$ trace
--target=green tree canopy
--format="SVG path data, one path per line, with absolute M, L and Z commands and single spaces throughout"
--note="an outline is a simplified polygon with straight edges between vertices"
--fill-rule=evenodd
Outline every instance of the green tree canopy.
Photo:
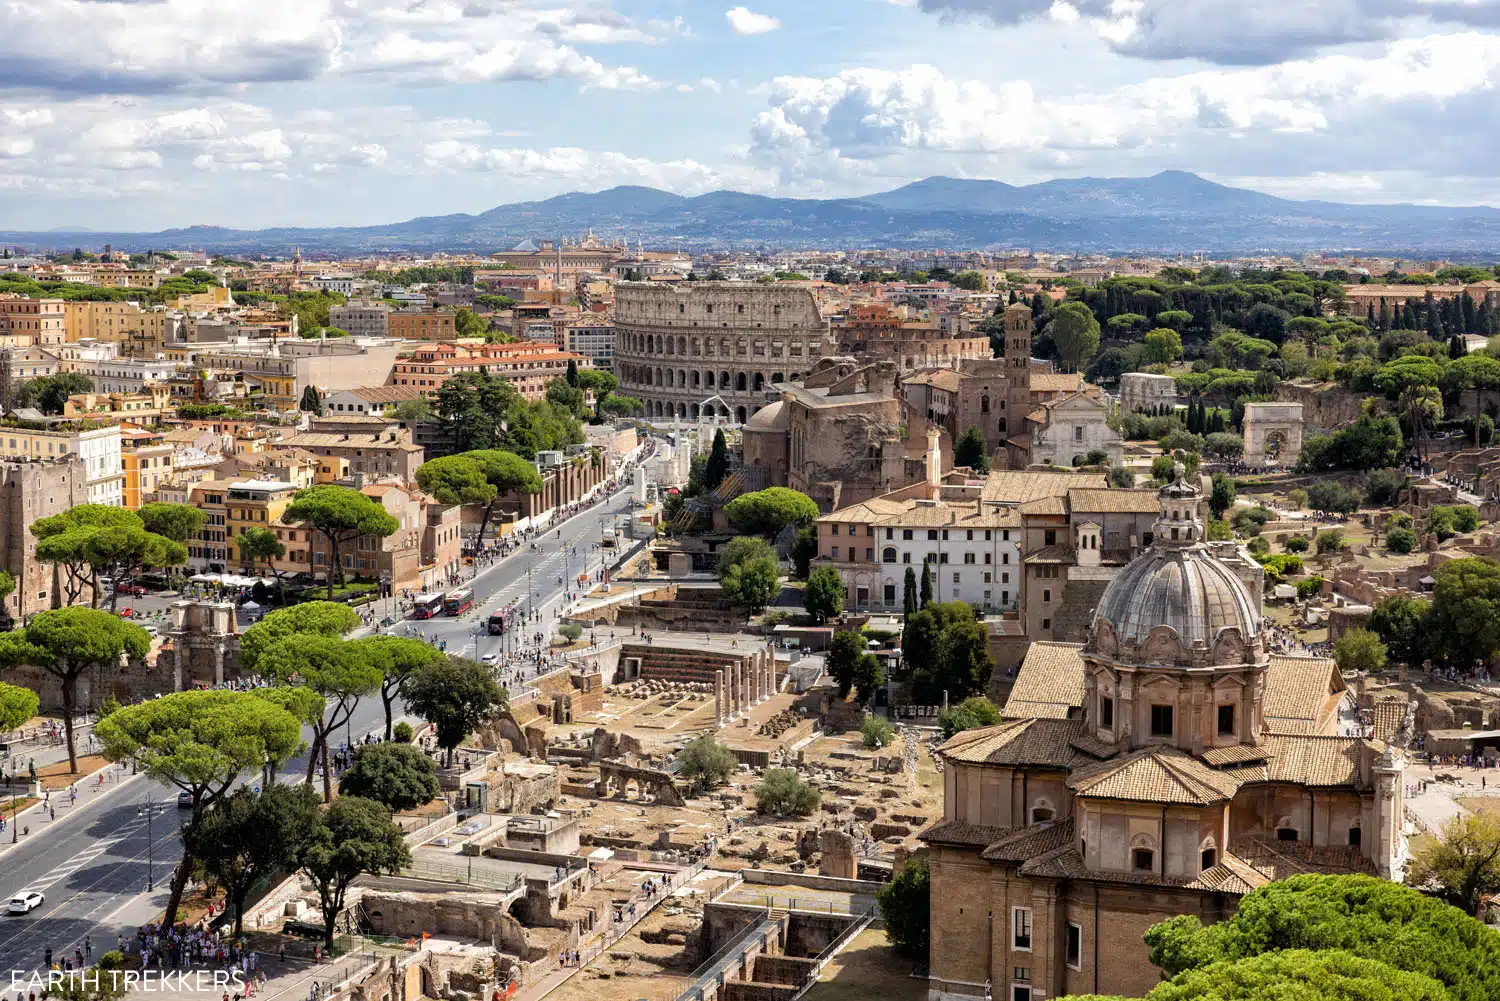
M 499 449 L 482 449 L 462 454 L 475 464 L 489 486 L 494 487 L 496 494 L 487 501 L 482 517 L 478 537 L 481 542 L 497 500 L 508 493 L 535 494 L 542 490 L 543 484 L 541 476 L 532 462 L 515 453 Z
M 233 540 L 238 549 L 241 566 L 251 567 L 262 563 L 271 570 L 280 584 L 280 573 L 275 566 L 275 561 L 284 558 L 286 551 L 285 545 L 279 540 L 273 530 L 256 526 L 251 526 L 241 530 L 240 534 Z
M 945 739 L 959 732 L 998 724 L 1002 718 L 999 708 L 985 696 L 977 695 L 965 699 L 953 708 L 939 711 L 938 722 Z
M 323 813 L 310 843 L 303 853 L 303 868 L 318 892 L 324 923 L 324 947 L 332 948 L 336 919 L 344 910 L 349 885 L 361 874 L 395 874 L 411 862 L 411 856 L 400 828 L 394 824 L 386 807 L 372 800 L 349 795 L 334 801 Z
M 301 745 L 301 723 L 282 706 L 255 693 L 224 690 L 181 691 L 116 710 L 96 725 L 95 733 L 110 761 L 134 758 L 140 770 L 155 779 L 178 787 L 193 797 L 193 809 L 185 831 L 184 844 L 189 847 L 205 812 L 230 790 L 243 774 L 276 765 L 292 756 Z M 170 926 L 174 921 L 191 866 L 190 848 L 187 859 L 174 875 L 165 920 Z
M 1476 658 L 1489 659 L 1500 647 L 1500 564 L 1485 558 L 1468 557 L 1446 561 L 1436 569 L 1431 609 L 1432 643 L 1439 656 L 1458 663 L 1469 664 Z
M 69 753 L 70 772 L 76 775 L 78 768 L 73 723 L 76 713 L 77 681 L 85 672 L 115 668 L 123 655 L 139 661 L 147 655 L 151 641 L 145 630 L 114 615 L 90 608 L 69 607 L 39 613 L 21 628 L 0 634 L 0 667 L 27 665 L 39 668 L 59 680 L 64 711 L 64 731 Z
M 137 512 L 146 531 L 184 545 L 198 538 L 199 533 L 207 521 L 207 513 L 193 505 L 156 502 L 143 505 Z
M 394 702 L 403 695 L 406 683 L 414 673 L 422 668 L 443 662 L 446 658 L 444 654 L 430 644 L 414 638 L 380 635 L 375 635 L 352 641 L 362 656 L 381 671 L 380 695 L 385 713 L 385 740 L 390 741 L 393 734 Z
M 730 540 L 720 555 L 715 571 L 725 595 L 758 613 L 780 593 L 780 572 L 774 549 L 763 539 L 755 536 L 741 536 Z
M 332 599 L 336 579 L 342 582 L 344 570 L 340 556 L 341 548 L 353 544 L 360 536 L 387 537 L 399 530 L 399 523 L 379 502 L 355 489 L 329 484 L 322 484 L 299 490 L 283 513 L 282 520 L 289 524 L 303 524 L 320 533 L 330 542 L 330 564 L 328 574 L 328 597 Z
M 322 759 L 325 800 L 332 800 L 332 777 L 328 762 L 328 748 L 333 732 L 350 720 L 361 698 L 378 689 L 382 678 L 380 670 L 367 659 L 356 645 L 343 639 L 310 633 L 296 633 L 278 640 L 261 653 L 257 662 L 258 673 L 282 682 L 305 686 L 325 699 L 325 716 L 311 724 L 314 734 L 305 781 L 312 784 L 317 760 Z
M 822 566 L 811 572 L 806 586 L 804 606 L 815 624 L 821 625 L 841 614 L 844 608 L 845 588 L 843 579 L 837 569 L 831 566 Z
M 1052 313 L 1045 331 L 1057 349 L 1061 359 L 1068 371 L 1078 371 L 1087 360 L 1098 350 L 1100 342 L 1100 326 L 1092 311 L 1082 302 L 1068 301 L 1060 304 Z
M 1269 998 L 1283 998 L 1301 1001 L 1450 1001 L 1452 996 L 1437 979 L 1421 974 L 1397 970 L 1377 959 L 1360 957 L 1341 950 L 1284 950 L 1187 971 L 1168 983 L 1160 984 L 1147 995 L 1147 1001 L 1262 1001 Z
M 309 634 L 333 637 L 339 637 L 355 629 L 361 623 L 358 614 L 352 609 L 340 603 L 315 601 L 300 604 L 270 613 L 249 628 L 241 637 L 241 664 L 248 671 L 265 674 L 258 663 L 261 654 L 284 638 L 298 634 Z
M 244 786 L 219 799 L 183 834 L 186 851 L 226 893 L 227 908 L 234 916 L 234 935 L 243 935 L 243 918 L 246 899 L 256 884 L 280 872 L 294 871 L 319 822 L 318 796 L 305 786 L 272 785 L 257 793 Z
M 451 765 L 453 751 L 470 733 L 508 707 L 508 692 L 496 683 L 489 668 L 472 660 L 450 656 L 440 663 L 426 665 L 413 673 L 406 685 L 405 700 L 409 710 L 435 726 L 437 745 L 445 750 Z
M 39 698 L 36 692 L 23 687 L 0 682 L 0 735 L 20 728 L 37 714 L 39 706 Z
M 80 505 L 57 515 L 35 520 L 29 530 L 38 540 L 36 555 L 39 560 L 57 566 L 64 575 L 64 590 L 67 603 L 75 602 L 86 586 L 92 590 L 92 606 L 98 606 L 100 578 L 115 578 L 145 567 L 166 567 L 186 564 L 188 550 L 180 543 L 147 531 L 140 515 L 124 509 L 103 505 Z M 111 598 L 112 611 L 118 596 L 117 591 Z
M 810 563 L 818 554 L 819 543 L 816 525 L 807 525 L 798 531 L 790 550 L 790 554 L 797 576 L 806 579 L 810 572 Z
M 877 900 L 891 946 L 904 955 L 925 960 L 928 956 L 931 924 L 931 901 L 930 872 L 928 860 L 922 856 L 912 856 L 907 858 L 901 869 L 890 882 L 883 884 L 877 893 Z
M 982 432 L 976 427 L 970 426 L 959 438 L 954 447 L 954 465 L 971 467 L 977 474 L 983 475 L 988 473 L 991 467 L 987 445 Z
M 715 432 L 705 469 L 705 488 L 709 491 L 715 491 L 727 476 L 730 468 L 730 461 L 727 442 L 723 429 L 719 428 Z
M 818 809 L 821 799 L 819 792 L 790 769 L 774 768 L 766 771 L 761 781 L 755 786 L 756 808 L 758 812 L 780 816 L 794 815 L 801 816 L 810 815 Z
M 340 778 L 339 789 L 340 796 L 358 796 L 381 803 L 394 813 L 402 813 L 429 802 L 438 797 L 441 793 L 434 761 L 418 748 L 410 744 L 386 742 L 358 746 L 355 750 L 353 764 Z
M 1375 633 L 1365 629 L 1353 629 L 1345 632 L 1335 642 L 1333 652 L 1335 662 L 1341 671 L 1356 671 L 1368 674 L 1378 672 L 1386 668 L 1387 648 Z
M 922 698 L 940 702 L 945 691 L 951 700 L 986 691 L 993 671 L 993 656 L 989 653 L 987 629 L 967 603 L 956 601 L 945 603 L 931 602 L 907 621 L 903 643 L 903 652 L 906 662 L 915 672 L 915 684 Z
M 819 514 L 818 506 L 810 497 L 795 490 L 782 487 L 772 487 L 740 495 L 728 504 L 724 510 L 731 523 L 740 531 L 760 534 L 772 539 L 789 525 L 801 526 L 815 521 Z
M 415 472 L 416 480 L 421 489 L 440 503 L 451 505 L 488 505 L 494 501 L 497 491 L 487 480 L 482 469 L 470 454 L 460 454 L 433 459 L 423 463 Z
M 686 744 L 678 754 L 679 774 L 692 781 L 701 788 L 714 788 L 724 785 L 738 767 L 738 758 L 726 745 L 714 738 L 712 734 L 705 733 Z
M 826 666 L 830 677 L 836 682 L 840 699 L 846 698 L 853 689 L 857 667 L 868 646 L 868 641 L 861 633 L 851 630 L 839 630 L 834 633 L 827 655 Z
M 1485 897 L 1500 892 L 1500 819 L 1489 813 L 1468 813 L 1450 818 L 1444 825 L 1439 838 L 1427 840 L 1415 853 L 1407 873 L 1407 883 L 1413 887 L 1435 890 L 1446 902 L 1468 914 L 1478 914 Z

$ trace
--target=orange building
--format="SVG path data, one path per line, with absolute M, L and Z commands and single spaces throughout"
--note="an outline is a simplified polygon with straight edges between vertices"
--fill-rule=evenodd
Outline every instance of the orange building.
M 570 360 L 580 369 L 593 367 L 592 359 L 562 350 L 547 342 L 517 342 L 508 344 L 461 345 L 441 344 L 418 349 L 408 358 L 399 358 L 393 367 L 392 384 L 398 386 L 413 386 L 430 399 L 452 375 L 483 370 L 510 383 L 524 399 L 534 401 L 542 399 L 550 382 L 566 375 Z
M 456 339 L 456 314 L 450 311 L 433 309 L 429 310 L 395 310 L 389 313 L 387 333 L 389 337 L 403 340 L 452 341 Z

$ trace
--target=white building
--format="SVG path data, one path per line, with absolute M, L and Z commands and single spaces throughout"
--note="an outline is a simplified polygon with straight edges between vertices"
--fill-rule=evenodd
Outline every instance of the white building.
M 349 274 L 324 274 L 312 279 L 307 283 L 320 291 L 338 293 L 348 296 L 353 294 L 356 280 L 354 276 Z
M 111 506 L 122 506 L 124 479 L 121 456 L 121 429 L 118 424 L 84 431 L 46 431 L 17 428 L 0 428 L 0 458 L 58 459 L 68 455 L 75 455 L 84 467 L 88 503 Z
M 1029 459 L 1031 464 L 1044 464 L 1069 467 L 1082 464 L 1090 454 L 1100 453 L 1111 466 L 1119 469 L 1123 464 L 1123 441 L 1118 431 L 1108 425 L 1110 410 L 1108 403 L 1089 391 L 1079 391 L 1044 404 L 1027 416 L 1027 425 L 1031 432 Z
M 330 307 L 330 325 L 344 330 L 353 337 L 387 337 L 391 307 L 385 302 L 366 300 L 349 300 L 346 304 Z
M 147 383 L 166 383 L 178 373 L 178 363 L 162 360 L 140 360 L 112 358 L 99 360 L 63 360 L 63 370 L 77 372 L 87 376 L 93 381 L 95 393 L 107 393 L 138 394 L 144 392 Z
M 596 368 L 613 372 L 616 341 L 616 331 L 613 324 L 605 322 L 579 322 L 568 324 L 565 333 L 565 350 L 592 358 Z
M 950 501 L 922 498 L 906 500 L 875 498 L 818 518 L 819 553 L 814 565 L 832 565 L 845 578 L 847 607 L 855 609 L 901 609 L 906 568 L 912 567 L 919 583 L 924 563 L 931 567 L 934 601 L 965 601 L 986 614 L 1019 609 L 1023 574 L 1021 563 L 1022 523 L 1020 513 L 1013 507 L 985 504 L 979 499 Z

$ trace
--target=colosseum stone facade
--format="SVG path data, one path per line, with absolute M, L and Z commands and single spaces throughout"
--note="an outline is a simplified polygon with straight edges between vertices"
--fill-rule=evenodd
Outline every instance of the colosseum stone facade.
M 801 379 L 824 352 L 829 329 L 810 290 L 782 285 L 725 282 L 683 282 L 670 284 L 620 283 L 615 289 L 616 365 L 622 393 L 642 399 L 649 418 L 695 420 L 710 407 L 713 416 L 729 417 L 741 423 L 779 396 L 779 385 Z

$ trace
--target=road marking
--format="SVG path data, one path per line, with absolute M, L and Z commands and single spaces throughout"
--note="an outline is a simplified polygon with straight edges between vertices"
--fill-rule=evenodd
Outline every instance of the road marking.
M 103 854 L 116 844 L 124 840 L 127 835 L 97 841 L 65 863 L 54 868 L 20 892 L 41 891 L 49 888 Z

